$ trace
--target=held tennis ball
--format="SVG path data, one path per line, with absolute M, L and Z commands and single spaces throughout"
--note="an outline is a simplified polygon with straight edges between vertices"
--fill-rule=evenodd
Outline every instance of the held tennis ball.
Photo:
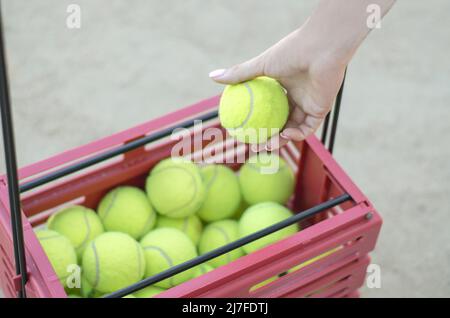
M 76 205 L 65 209 L 51 216 L 47 222 L 47 228 L 63 235 L 70 240 L 76 251 L 77 255 L 80 260 L 83 252 L 88 243 L 96 237 L 104 232 L 103 226 L 97 214 L 92 210 L 85 207 Z
M 45 252 L 54 270 L 62 285 L 66 286 L 66 278 L 72 273 L 68 270 L 72 264 L 77 264 L 77 258 L 75 250 L 72 245 L 69 239 L 62 235 L 57 232 L 50 230 L 40 230 L 36 232 L 37 237 Z
M 151 298 L 165 291 L 165 289 L 154 286 L 150 286 L 133 293 L 133 295 L 137 298 Z
M 145 274 L 148 277 L 156 274 L 194 258 L 198 255 L 195 246 L 185 233 L 173 228 L 159 228 L 149 232 L 141 241 L 141 245 L 144 250 L 145 256 L 147 263 Z M 156 283 L 155 286 L 163 288 L 170 288 L 186 281 L 193 277 L 195 269 L 191 268 L 174 276 Z
M 171 218 L 163 216 L 159 216 L 157 220 L 156 228 L 161 228 L 166 227 L 175 228 L 181 231 L 187 235 L 192 241 L 196 245 L 198 244 L 202 231 L 203 227 L 202 223 L 196 215 L 192 215 L 184 218 Z
M 194 278 L 198 277 L 204 274 L 213 270 L 215 268 L 205 263 L 202 264 L 198 265 L 195 269 L 195 273 L 193 277 Z
M 198 246 L 200 254 L 203 254 L 232 242 L 239 238 L 238 223 L 234 220 L 221 220 L 208 225 L 203 232 Z M 227 264 L 232 261 L 235 260 L 244 255 L 242 248 L 238 248 L 225 254 L 208 261 L 207 264 L 208 264 L 214 267 L 218 267 Z
M 280 222 L 292 216 L 292 212 L 285 207 L 277 203 L 271 202 L 264 202 L 252 206 L 245 211 L 239 222 L 239 236 L 241 238 L 254 233 L 276 223 Z M 261 238 L 253 242 L 243 246 L 243 250 L 248 254 L 285 238 L 297 232 L 300 229 L 296 223 L 285 228 Z
M 282 86 L 274 79 L 267 77 L 259 77 L 252 80 L 238 84 L 227 86 L 222 95 L 219 108 L 219 116 L 222 126 L 227 129 L 230 135 L 242 142 L 256 144 L 264 142 L 272 136 L 280 132 L 288 118 L 289 112 L 288 99 Z
M 129 186 L 122 186 L 114 189 L 105 195 L 99 204 L 98 209 L 98 213 L 107 231 L 113 231 L 122 232 L 130 235 L 135 239 L 139 239 L 153 228 L 156 222 L 156 214 L 153 209 L 145 192 L 138 188 Z
M 293 172 L 284 160 L 280 156 L 273 154 L 261 153 L 256 156 L 249 158 L 245 164 L 241 168 L 239 174 L 239 181 L 243 197 L 246 202 L 251 205 L 262 202 L 270 201 L 277 202 L 284 205 L 293 193 L 295 180 Z
M 158 163 L 151 171 L 146 183 L 146 190 L 152 204 L 159 214 L 174 218 L 182 218 L 196 213 L 203 203 L 205 195 L 205 190 L 199 168 L 193 162 L 179 158 L 175 159 L 169 158 Z
M 124 233 L 118 232 L 107 232 L 102 234 L 92 241 L 84 251 L 82 261 L 83 275 L 92 288 L 101 293 L 109 293 L 125 287 L 137 282 L 143 277 L 146 264 L 143 251 L 140 245 L 130 236 Z
M 201 208 L 197 213 L 202 220 L 206 222 L 211 222 L 220 220 L 230 218 L 238 207 L 241 201 L 241 196 L 238 178 L 231 169 L 223 165 L 210 165 L 201 169 L 201 173 L 203 178 L 206 189 L 206 198 Z

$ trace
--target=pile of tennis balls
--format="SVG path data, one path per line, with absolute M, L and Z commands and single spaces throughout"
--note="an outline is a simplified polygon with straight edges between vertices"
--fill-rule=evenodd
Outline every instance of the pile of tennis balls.
M 225 165 L 209 165 L 201 167 L 188 160 L 180 158 L 169 158 L 161 161 L 150 171 L 144 189 L 130 186 L 120 186 L 109 191 L 99 202 L 96 211 L 82 206 L 73 206 L 60 211 L 49 218 L 46 229 L 36 233 L 61 283 L 66 287 L 67 267 L 72 264 L 79 264 L 82 269 L 81 286 L 80 290 L 67 289 L 69 296 L 98 297 L 115 291 L 149 277 L 281 221 L 292 216 L 292 212 L 284 206 L 293 193 L 295 179 L 293 173 L 285 161 L 275 154 L 260 153 L 247 161 L 240 169 L 237 174 Z M 283 128 L 289 113 L 287 98 L 284 90 L 278 82 L 268 77 L 259 77 L 241 84 L 227 86 L 221 100 L 219 115 L 222 125 L 239 140 L 245 142 L 263 142 L 272 135 L 258 133 L 260 129 Z M 214 259 L 134 293 L 131 297 L 152 297 L 165 290 L 208 272 L 293 234 L 299 230 L 298 224 L 294 224 Z M 248 139 L 242 129 L 258 129 L 257 141 Z M 269 173 L 264 168 L 270 168 L 276 162 L 276 170 Z

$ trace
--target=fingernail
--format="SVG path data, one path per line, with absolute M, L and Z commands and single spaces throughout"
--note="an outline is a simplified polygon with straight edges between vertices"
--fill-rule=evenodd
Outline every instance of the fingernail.
M 267 144 L 265 146 L 265 150 L 269 152 L 272 150 L 271 146 Z
M 212 78 L 217 78 L 222 76 L 226 71 L 226 69 L 218 69 L 216 70 L 215 70 L 209 73 L 209 77 Z
M 289 137 L 287 136 L 282 132 L 280 133 L 280 137 L 284 139 L 289 140 Z

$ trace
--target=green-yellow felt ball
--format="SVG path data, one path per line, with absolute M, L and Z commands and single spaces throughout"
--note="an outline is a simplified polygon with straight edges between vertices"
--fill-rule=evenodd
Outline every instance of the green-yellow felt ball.
M 83 298 L 79 295 L 75 294 L 68 294 L 67 297 L 70 298 Z
M 249 206 L 245 201 L 246 200 L 241 200 L 241 202 L 240 204 L 233 214 L 232 219 L 238 220 L 240 219 L 242 215 Z
M 211 266 L 206 263 L 203 263 L 195 267 L 195 273 L 193 277 L 194 278 L 201 276 L 206 273 L 211 271 L 214 270 L 214 267 Z
M 186 234 L 174 228 L 169 228 L 158 228 L 151 231 L 141 239 L 141 245 L 144 250 L 147 265 L 145 273 L 146 277 L 152 276 L 179 264 L 183 263 L 198 256 L 195 245 Z M 155 284 L 155 286 L 163 288 L 169 288 L 180 284 L 192 278 L 196 269 L 192 268 Z
M 285 220 L 293 215 L 289 209 L 275 202 L 264 202 L 252 206 L 245 211 L 239 222 L 239 234 L 240 238 L 247 236 L 281 221 Z M 243 246 L 243 250 L 248 254 L 285 238 L 299 231 L 299 227 L 296 223 L 278 231 L 263 237 L 253 242 Z
M 165 291 L 165 289 L 159 287 L 153 286 L 149 286 L 145 288 L 133 293 L 133 295 L 137 298 L 151 298 Z
M 224 219 L 230 218 L 238 207 L 241 201 L 241 196 L 238 179 L 233 170 L 223 165 L 209 165 L 202 168 L 201 172 L 206 189 L 206 197 L 200 209 L 197 213 L 202 220 L 206 222 L 212 222 Z
M 162 228 L 164 227 L 175 228 L 181 231 L 187 235 L 192 241 L 196 245 L 198 244 L 202 231 L 203 227 L 202 223 L 196 214 L 183 218 L 171 218 L 164 216 L 159 216 L 157 220 L 156 228 Z
M 69 239 L 55 231 L 49 230 L 40 230 L 36 232 L 37 237 L 45 252 L 54 270 L 62 285 L 66 287 L 66 280 L 68 276 L 72 274 L 71 267 L 77 264 L 77 256 L 74 248 L 71 243 Z
M 258 77 L 249 81 L 233 85 L 229 85 L 225 88 L 220 101 L 219 112 L 219 116 L 221 124 L 228 132 L 238 140 L 245 143 L 258 144 L 264 142 L 272 136 L 280 132 L 288 119 L 289 111 L 288 100 L 284 88 L 274 79 L 267 77 Z
M 280 156 L 273 154 L 261 153 L 248 159 L 246 163 L 241 168 L 239 172 L 239 182 L 244 200 L 250 205 L 262 202 L 270 201 L 285 204 L 292 195 L 294 190 L 295 180 L 294 175 L 288 164 Z
M 203 254 L 232 242 L 239 238 L 238 222 L 234 220 L 220 220 L 212 223 L 205 227 L 198 246 L 200 254 Z M 232 261 L 235 260 L 244 255 L 242 248 L 238 248 L 225 254 L 208 261 L 208 264 L 215 268 L 227 264 Z
M 94 289 L 91 284 L 87 281 L 85 277 L 82 274 L 81 279 L 81 293 L 82 297 L 87 298 L 99 298 L 106 294 L 104 293 L 100 292 Z
M 88 243 L 96 237 L 104 232 L 103 225 L 95 211 L 82 206 L 75 205 L 71 207 L 64 209 L 50 217 L 47 222 L 47 228 L 63 235 L 69 239 L 74 247 L 80 260 L 83 252 Z
M 98 208 L 98 214 L 107 231 L 113 231 L 122 232 L 130 235 L 135 239 L 139 239 L 153 228 L 156 222 L 156 215 L 145 192 L 138 188 L 129 186 L 122 186 L 114 189 L 107 193 L 100 202 Z
M 196 213 L 203 203 L 205 196 L 205 190 L 199 168 L 193 162 L 180 158 L 168 158 L 160 162 L 152 169 L 146 182 L 146 190 L 152 204 L 159 214 L 174 218 L 183 218 Z
M 92 241 L 84 251 L 82 261 L 83 275 L 92 288 L 97 291 L 103 293 L 109 293 L 125 287 L 137 282 L 143 278 L 146 265 L 144 253 L 140 244 L 127 234 L 119 232 L 107 232 L 102 234 Z

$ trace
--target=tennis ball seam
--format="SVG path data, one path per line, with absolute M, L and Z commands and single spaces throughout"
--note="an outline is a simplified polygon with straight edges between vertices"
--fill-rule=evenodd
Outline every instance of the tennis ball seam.
M 166 260 L 170 268 L 174 266 L 174 264 L 172 260 L 168 254 L 161 248 L 157 246 L 150 245 L 142 248 L 145 250 L 147 250 L 151 249 L 155 250 L 160 253 L 162 257 Z M 171 276 L 169 279 L 169 283 L 172 287 L 173 286 L 175 285 L 173 281 L 174 277 L 175 276 Z
M 249 112 L 248 112 L 246 117 L 241 124 L 235 127 L 229 127 L 227 128 L 232 130 L 235 129 L 239 129 L 244 127 L 248 122 L 251 118 L 253 114 L 254 110 L 254 96 L 253 91 L 250 86 L 248 82 L 243 83 L 243 84 L 249 94 L 250 99 L 250 103 Z
M 138 276 L 141 276 L 141 274 L 143 270 L 142 266 L 142 262 L 141 257 L 143 257 L 143 256 L 140 252 L 140 248 L 141 248 L 139 244 L 136 242 L 137 257 L 138 265 Z
M 182 228 L 182 232 L 187 233 L 189 225 L 189 217 L 186 217 L 184 220 Z
M 215 179 L 216 179 L 218 174 L 218 170 L 217 165 L 213 165 L 213 175 L 209 181 L 206 185 L 206 190 L 209 190 L 212 186 L 214 183 Z
M 263 168 L 262 166 L 258 166 L 254 163 L 248 163 L 247 166 L 248 167 L 255 171 L 260 172 L 261 168 Z M 288 164 L 284 164 L 284 162 L 281 167 L 280 166 L 277 172 L 279 172 L 284 170 L 289 167 L 286 165 Z
M 152 209 L 151 212 L 149 216 L 147 221 L 144 224 L 143 228 L 141 232 L 145 232 L 144 231 L 155 218 L 156 216 L 154 211 Z
M 92 289 L 96 289 L 100 281 L 100 264 L 97 250 L 95 244 L 95 242 L 92 242 L 92 248 L 95 260 L 95 279 L 93 284 L 92 285 Z
M 83 240 L 79 245 L 74 248 L 77 249 L 77 250 L 81 248 L 86 244 L 89 242 L 89 238 L 91 233 L 91 229 L 89 221 L 87 217 L 87 208 L 84 208 L 83 213 L 83 218 L 86 225 L 87 231 L 87 232 L 84 239 Z
M 196 183 L 195 176 L 193 176 L 189 170 L 179 166 L 168 166 L 170 167 L 163 168 L 158 170 L 154 172 L 153 173 L 157 174 L 163 171 L 165 171 L 171 169 L 177 169 L 182 171 L 186 173 L 192 180 L 194 190 L 193 194 L 186 204 L 180 207 L 177 207 L 173 209 L 166 213 L 164 214 L 168 216 L 169 216 L 181 209 L 191 205 L 195 200 L 196 197 L 198 193 L 198 188 Z
M 111 201 L 110 201 L 108 206 L 105 211 L 102 218 L 100 218 L 104 221 L 105 221 L 107 217 L 115 202 L 119 192 L 119 188 L 115 188 L 117 189 L 113 190 Z
M 211 226 L 210 228 L 218 231 L 224 236 L 227 243 L 229 243 L 231 240 L 227 232 L 221 228 L 217 226 Z M 232 261 L 230 254 L 231 253 L 227 253 L 222 256 L 226 256 L 227 260 L 228 263 Z

